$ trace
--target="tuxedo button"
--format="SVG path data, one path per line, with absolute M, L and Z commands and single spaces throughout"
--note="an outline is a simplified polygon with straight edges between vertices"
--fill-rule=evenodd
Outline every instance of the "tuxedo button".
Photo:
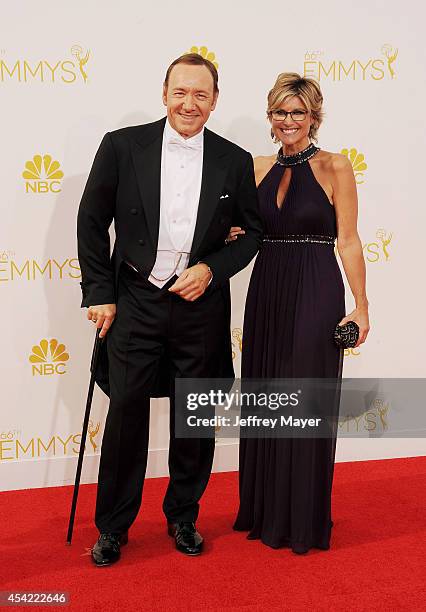
M 130 211 L 130 212 L 132 215 L 136 215 L 138 214 L 138 210 L 136 208 L 132 208 Z
M 142 246 L 145 245 L 145 241 L 143 239 L 139 239 L 138 242 L 138 244 Z

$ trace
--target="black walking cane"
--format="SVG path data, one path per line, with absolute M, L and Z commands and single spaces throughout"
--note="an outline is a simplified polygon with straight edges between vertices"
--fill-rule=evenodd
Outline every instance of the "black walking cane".
M 77 466 L 69 523 L 66 544 L 71 545 L 78 494 L 79 490 L 82 467 L 86 440 L 91 407 L 95 382 L 95 376 L 99 355 L 99 350 L 104 338 L 99 338 L 100 328 L 98 328 L 96 334 L 90 368 L 91 374 L 85 412 L 81 437 L 81 441 Z

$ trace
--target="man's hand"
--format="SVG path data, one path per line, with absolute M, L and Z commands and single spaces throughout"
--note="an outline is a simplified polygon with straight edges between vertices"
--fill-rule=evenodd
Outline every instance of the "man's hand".
M 179 295 L 184 299 L 188 301 L 193 301 L 200 297 L 205 291 L 213 274 L 205 263 L 200 263 L 186 269 L 168 290 Z
M 102 305 L 96 305 L 88 307 L 87 316 L 88 320 L 89 320 L 96 324 L 96 328 L 101 330 L 99 337 L 104 337 L 113 323 L 116 313 L 116 304 L 104 304 Z

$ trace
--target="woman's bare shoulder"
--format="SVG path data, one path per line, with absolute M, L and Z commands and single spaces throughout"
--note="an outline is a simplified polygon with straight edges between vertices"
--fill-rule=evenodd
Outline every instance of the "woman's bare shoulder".
M 276 155 L 270 156 L 259 156 L 254 158 L 254 166 L 256 185 L 258 186 L 271 169 L 274 164 L 276 160 Z
M 254 165 L 255 171 L 256 173 L 260 173 L 269 170 L 275 162 L 276 158 L 275 154 L 270 156 L 258 156 L 254 158 Z
M 352 165 L 350 160 L 344 154 L 331 152 L 323 150 L 321 150 L 313 159 L 317 158 L 318 162 L 322 165 L 324 169 L 333 172 L 347 172 L 348 170 L 352 170 Z

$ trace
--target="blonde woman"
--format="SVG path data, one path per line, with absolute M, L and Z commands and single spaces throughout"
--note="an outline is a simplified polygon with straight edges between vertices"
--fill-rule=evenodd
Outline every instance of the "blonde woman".
M 242 378 L 331 378 L 340 380 L 343 350 L 334 344 L 333 332 L 337 324 L 355 320 L 359 327 L 358 346 L 365 341 L 369 330 L 368 304 L 365 286 L 365 266 L 357 226 L 357 198 L 355 181 L 350 161 L 342 155 L 323 151 L 313 144 L 323 117 L 322 106 L 323 99 L 318 83 L 294 73 L 282 73 L 268 95 L 268 115 L 273 139 L 281 145 L 278 156 L 255 158 L 255 172 L 264 231 L 264 242 L 255 264 L 249 286 L 245 311 L 242 360 Z M 331 495 L 335 450 L 335 437 L 323 438 L 242 439 L 240 447 L 240 506 L 234 529 L 249 531 L 248 539 L 258 539 L 273 548 L 288 546 L 296 553 L 306 553 L 310 548 L 329 549 L 331 533 Z M 337 247 L 355 302 L 355 309 L 345 317 L 344 285 L 333 247 L 337 238 Z M 232 228 L 228 240 L 238 239 L 241 228 Z

